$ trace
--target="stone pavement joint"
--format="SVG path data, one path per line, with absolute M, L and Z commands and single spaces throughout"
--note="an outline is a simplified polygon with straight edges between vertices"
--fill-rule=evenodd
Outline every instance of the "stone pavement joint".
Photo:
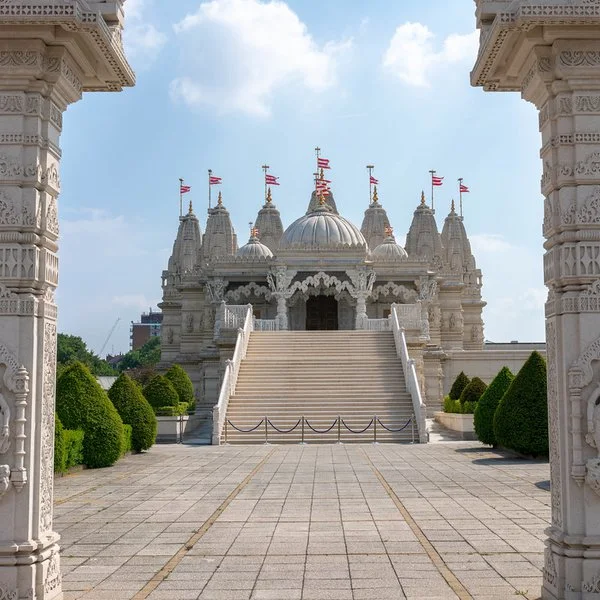
M 253 469 L 246 477 L 227 497 L 204 523 L 186 542 L 179 550 L 165 565 L 133 598 L 133 600 L 145 600 L 175 569 L 181 562 L 188 552 L 192 550 L 197 542 L 203 537 L 232 502 L 263 467 L 274 452 L 276 452 L 274 447 Z
M 471 595 L 448 567 L 443 559 L 433 546 L 422 530 L 393 490 L 377 467 L 374 465 L 369 456 L 365 450 L 365 455 L 371 467 L 384 488 L 415 535 L 425 551 L 440 574 L 461 600 L 474 600 Z

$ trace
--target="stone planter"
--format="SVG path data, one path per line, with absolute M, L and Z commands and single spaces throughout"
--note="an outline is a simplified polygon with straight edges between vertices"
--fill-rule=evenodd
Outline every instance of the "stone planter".
M 437 422 L 448 429 L 459 433 L 463 440 L 477 440 L 474 428 L 474 414 L 466 414 L 448 413 L 441 411 L 434 412 L 434 417 Z
M 181 443 L 189 418 L 188 414 L 182 416 L 157 416 L 158 428 L 156 443 Z

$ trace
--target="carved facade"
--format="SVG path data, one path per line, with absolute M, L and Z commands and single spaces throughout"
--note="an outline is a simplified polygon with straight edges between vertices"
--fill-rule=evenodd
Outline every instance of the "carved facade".
M 406 250 L 397 244 L 391 230 L 386 212 L 375 193 L 360 229 L 340 215 L 333 196 L 322 202 L 313 193 L 306 213 L 284 230 L 279 214 L 270 196 L 259 212 L 249 242 L 239 249 L 229 215 L 221 197 L 218 206 L 209 210 L 206 231 L 202 236 L 199 222 L 192 210 L 180 219 L 179 228 L 167 269 L 162 273 L 163 301 L 162 367 L 177 362 L 186 368 L 195 386 L 199 412 L 208 415 L 217 401 L 222 370 L 235 342 L 235 330 L 227 332 L 227 305 L 252 305 L 257 326 L 294 330 L 317 329 L 362 329 L 377 326 L 388 317 L 392 303 L 418 307 L 413 326 L 420 332 L 419 353 L 426 347 L 434 363 L 428 370 L 438 378 L 435 385 L 429 382 L 427 404 L 433 409 L 441 403 L 442 362 L 450 360 L 453 352 L 481 351 L 484 344 L 481 294 L 482 278 L 474 260 L 462 219 L 453 209 L 445 220 L 443 234 L 439 233 L 434 213 L 423 200 L 416 209 L 410 228 Z M 260 225 L 267 227 L 268 235 L 262 238 Z

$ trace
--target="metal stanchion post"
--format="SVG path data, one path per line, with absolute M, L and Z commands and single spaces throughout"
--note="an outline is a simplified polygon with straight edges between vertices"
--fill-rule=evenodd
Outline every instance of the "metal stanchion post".
M 377 443 L 377 415 L 375 415 L 374 418 L 373 422 L 374 424 L 374 438 L 373 443 Z
M 226 446 L 228 439 L 228 420 L 226 416 L 225 420 L 224 437 L 224 443 Z
M 301 428 L 301 444 L 304 444 L 305 442 L 305 422 L 304 424 L 305 419 L 303 415 L 302 417 Z
M 411 419 L 411 425 L 412 441 L 413 445 L 415 443 L 415 439 L 414 424 L 414 414 L 413 417 Z
M 265 420 L 265 444 L 268 444 L 268 419 L 265 415 L 264 422 Z
M 341 443 L 341 418 L 338 414 L 338 439 L 337 444 Z

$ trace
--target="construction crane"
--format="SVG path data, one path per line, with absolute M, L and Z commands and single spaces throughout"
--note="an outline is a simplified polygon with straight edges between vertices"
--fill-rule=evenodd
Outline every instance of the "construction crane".
M 109 332 L 99 352 L 99 356 L 102 357 L 103 353 L 103 352 L 109 341 L 117 326 L 121 319 L 122 318 L 118 317 Z

